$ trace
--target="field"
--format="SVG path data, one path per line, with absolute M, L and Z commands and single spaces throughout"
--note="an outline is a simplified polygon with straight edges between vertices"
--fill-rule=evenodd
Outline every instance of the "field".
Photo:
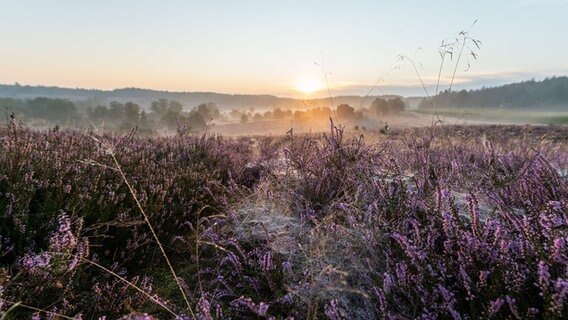
M 487 123 L 522 124 L 557 125 L 564 125 L 568 124 L 568 112 L 563 111 L 521 110 L 508 109 L 504 108 L 499 109 L 491 108 L 441 108 L 436 110 L 437 114 L 441 117 L 449 117 L 450 123 Z M 432 109 L 419 109 L 414 112 L 428 115 L 432 114 Z
M 0 311 L 3 319 L 118 319 L 333 319 L 473 319 L 568 318 L 568 132 L 562 126 L 452 125 L 446 124 L 429 127 L 344 132 L 341 126 L 328 123 L 325 133 L 230 137 L 185 134 L 165 137 L 58 130 L 35 131 L 13 125 L 0 127 Z

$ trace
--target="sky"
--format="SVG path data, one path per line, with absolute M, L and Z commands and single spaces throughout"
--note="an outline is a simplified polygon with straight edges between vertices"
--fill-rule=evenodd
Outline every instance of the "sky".
M 146 0 L 49 1 L 41 0 L 0 0 L 0 83 L 105 89 L 136 87 L 172 91 L 200 91 L 229 93 L 266 94 L 295 97 L 319 97 L 333 95 L 400 94 L 406 96 L 425 95 L 420 79 L 430 94 L 434 94 L 436 81 L 440 78 L 440 88 L 471 89 L 545 77 L 568 75 L 568 40 L 568 0 L 388 1 L 294 1 L 242 0 L 238 1 Z M 442 41 L 453 41 L 460 31 L 468 31 L 469 38 L 482 41 L 479 49 L 469 40 L 461 56 L 455 51 L 451 61 L 448 55 L 443 65 L 439 50 Z M 471 57 L 468 47 L 473 47 L 478 59 Z M 442 75 L 437 76 L 442 64 Z

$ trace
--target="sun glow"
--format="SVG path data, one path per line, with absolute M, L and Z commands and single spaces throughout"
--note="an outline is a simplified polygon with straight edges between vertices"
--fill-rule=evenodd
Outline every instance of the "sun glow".
M 303 79 L 296 84 L 296 90 L 298 91 L 306 94 L 310 94 L 318 91 L 322 89 L 323 87 L 322 83 L 316 79 L 310 78 L 305 78 L 307 79 Z

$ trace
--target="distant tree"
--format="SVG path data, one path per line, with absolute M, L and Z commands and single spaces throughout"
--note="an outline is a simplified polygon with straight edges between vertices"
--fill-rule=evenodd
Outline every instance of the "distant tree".
M 173 112 L 171 111 L 167 111 L 161 118 L 161 122 L 167 127 L 171 129 L 175 129 L 178 125 L 178 121 L 182 118 L 180 113 Z
M 206 122 L 202 115 L 200 113 L 196 112 L 190 112 L 189 116 L 187 118 L 187 122 L 191 131 L 196 131 L 203 130 L 206 126 Z
M 94 108 L 87 108 L 87 116 L 89 120 L 90 121 L 95 124 L 98 125 L 104 122 L 105 122 L 109 115 L 109 111 L 108 107 L 103 105 L 99 105 Z
M 244 113 L 241 117 L 241 118 L 240 122 L 244 124 L 248 123 L 249 117 L 245 114 Z
M 551 85 L 549 91 L 551 92 L 546 96 L 550 97 L 548 98 L 553 101 L 551 104 L 558 105 L 568 105 L 568 81 L 564 81 L 563 83 L 559 81 L 555 81 L 557 82 L 553 85 Z
M 140 127 L 143 129 L 150 129 L 150 123 L 148 120 L 147 114 L 145 110 L 142 110 L 140 113 Z
M 14 112 L 19 113 L 23 113 L 27 111 L 27 106 L 26 102 L 20 99 L 8 98 L 1 98 L 0 96 L 0 108 L 4 111 Z
M 160 99 L 156 101 L 153 101 L 151 104 L 150 110 L 154 113 L 160 116 L 163 116 L 168 110 L 169 105 L 169 101 L 166 99 Z
M 124 105 L 121 103 L 114 101 L 110 103 L 110 105 L 108 114 L 108 118 L 110 122 L 114 124 L 118 124 L 122 122 L 124 118 Z
M 194 108 L 194 110 L 202 115 L 206 122 L 216 119 L 220 117 L 220 113 L 219 109 L 215 103 L 210 102 L 208 103 L 204 103 Z
M 210 109 L 209 109 L 208 105 L 204 103 L 197 106 L 194 110 L 201 115 L 206 122 L 209 121 L 213 120 L 213 117 Z
M 568 77 L 553 77 L 540 81 L 536 81 L 532 80 L 518 83 L 514 83 L 498 87 L 488 88 L 483 88 L 478 90 L 444 91 L 432 98 L 432 104 L 425 100 L 418 106 L 421 108 L 426 108 L 434 106 L 441 108 L 447 108 L 451 107 L 460 108 L 498 108 L 502 107 L 513 108 L 535 108 L 555 110 L 564 109 L 568 104 Z
M 376 98 L 372 103 L 370 107 L 370 111 L 374 114 L 380 116 L 384 116 L 389 114 L 390 110 L 389 103 L 387 100 L 380 98 Z
M 328 107 L 322 107 L 318 108 L 315 108 L 311 110 L 312 117 L 320 119 L 325 119 L 331 116 L 332 114 L 332 110 Z
M 274 119 L 282 119 L 286 117 L 287 116 L 286 112 L 279 108 L 275 108 L 272 114 Z
M 405 110 L 406 106 L 404 102 L 401 98 L 397 97 L 396 98 L 390 99 L 389 98 L 388 103 L 389 113 L 394 114 L 396 114 Z
M 459 107 L 463 107 L 467 108 L 471 107 L 475 107 L 475 102 L 473 98 L 469 92 L 465 90 L 461 90 L 452 95 L 452 98 L 448 101 L 450 101 L 452 105 Z
M 243 114 L 239 109 L 233 109 L 229 112 L 229 116 L 234 119 L 236 120 L 240 119 Z
M 125 120 L 133 124 L 138 123 L 140 115 L 140 107 L 139 105 L 132 102 L 128 102 L 124 104 L 124 114 L 126 119 Z
M 295 120 L 300 121 L 307 120 L 308 116 L 308 112 L 304 111 L 296 110 L 293 115 L 294 119 Z
M 168 106 L 168 110 L 167 113 L 170 113 L 178 115 L 182 113 L 183 111 L 183 105 L 179 102 L 174 100 L 170 100 L 170 102 Z
M 420 102 L 418 106 L 419 109 L 429 109 L 434 107 L 434 106 L 433 102 L 429 99 L 427 98 L 423 98 Z
M 39 118 L 55 123 L 70 123 L 80 119 L 77 109 L 73 102 L 65 99 L 55 99 L 45 98 L 36 98 L 29 101 L 27 106 L 33 116 Z
M 337 107 L 336 112 L 337 116 L 339 119 L 350 120 L 357 118 L 356 117 L 355 109 L 349 105 L 347 104 L 342 104 Z
M 171 100 L 169 101 L 168 112 L 171 112 L 177 114 L 181 113 L 183 110 L 183 106 L 180 102 L 173 100 Z

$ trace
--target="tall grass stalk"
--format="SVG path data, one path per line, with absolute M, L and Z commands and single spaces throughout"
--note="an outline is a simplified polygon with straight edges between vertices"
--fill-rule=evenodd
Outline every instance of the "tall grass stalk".
M 116 168 L 127 187 L 136 204 L 151 232 L 153 237 L 157 244 L 161 252 L 176 283 L 178 288 L 182 295 L 188 309 L 193 319 L 197 319 L 193 312 L 192 307 L 186 294 L 180 282 L 179 278 L 168 257 L 163 246 L 156 233 L 150 221 L 137 196 L 135 191 L 129 182 L 116 157 L 113 148 L 108 148 L 109 153 L 113 161 L 116 166 Z
M 76 320 L 78 318 L 74 317 L 71 317 L 61 314 L 43 309 L 27 305 L 20 302 L 10 301 L 12 300 L 3 299 L 3 301 L 7 303 L 12 305 L 10 308 L 1 314 L 0 320 L 5 320 L 9 313 L 17 308 L 23 308 L 31 310 L 38 312 L 40 312 L 64 319 Z
M 80 258 L 82 261 L 92 265 L 98 268 L 111 275 L 124 282 L 128 285 L 148 298 L 152 301 L 157 304 L 163 308 L 168 312 L 177 318 L 180 316 L 170 309 L 170 308 L 160 301 L 130 281 L 121 276 L 109 269 L 89 259 L 84 258 Z

